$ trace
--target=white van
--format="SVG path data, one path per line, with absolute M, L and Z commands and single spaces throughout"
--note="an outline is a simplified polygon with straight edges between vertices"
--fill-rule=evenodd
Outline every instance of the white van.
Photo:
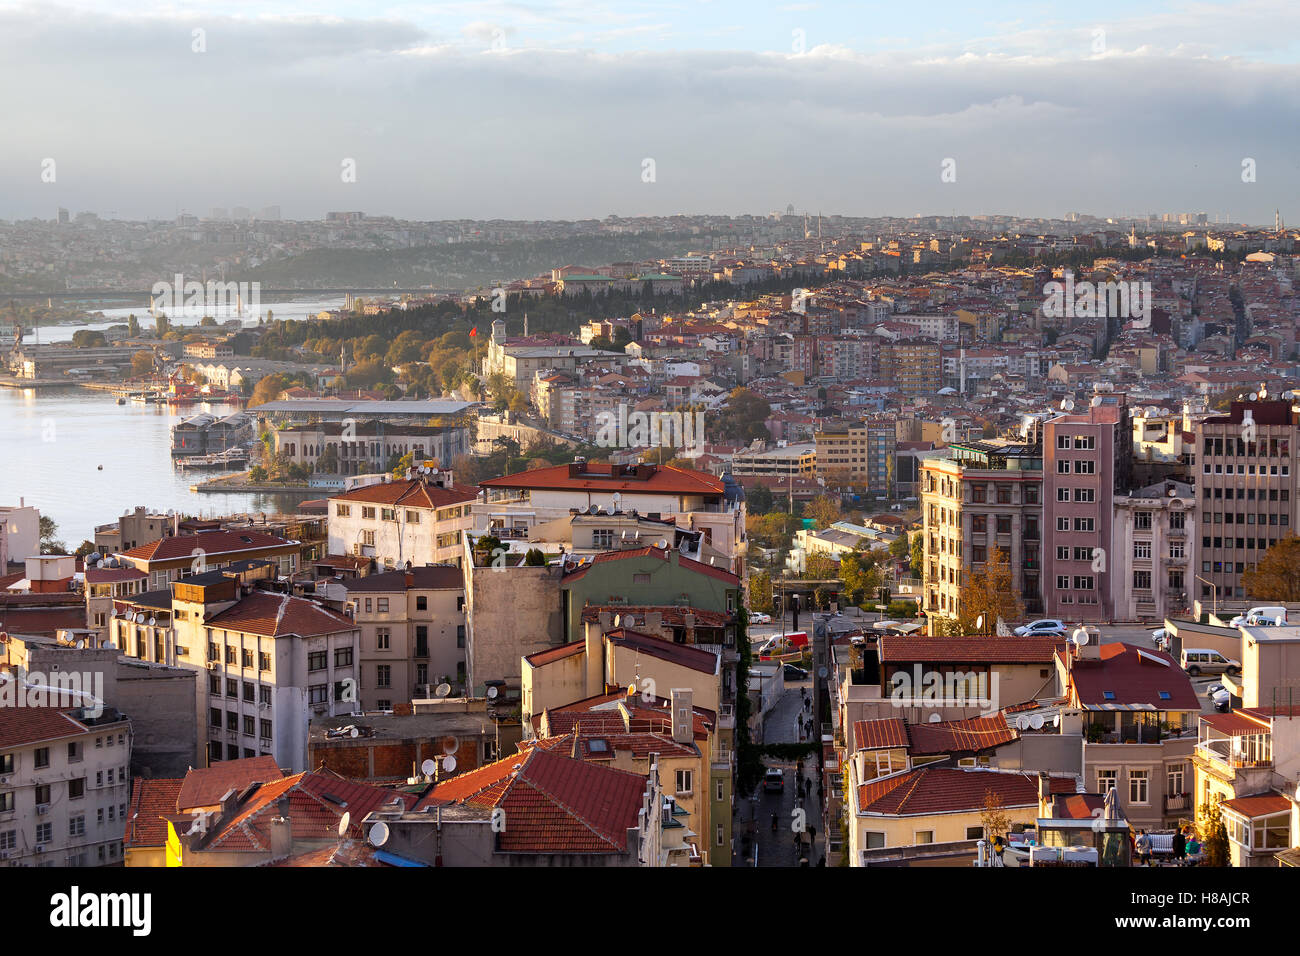
M 1279 617 L 1285 625 L 1287 618 L 1287 609 L 1282 606 L 1257 606 L 1249 609 L 1245 615 L 1240 615 L 1232 619 L 1229 626 L 1273 626 Z
M 1216 650 L 1203 648 L 1184 648 L 1181 655 L 1180 665 L 1189 675 L 1194 677 L 1203 674 L 1219 674 L 1226 673 L 1232 675 L 1239 674 L 1241 666 L 1240 662 L 1227 658 Z

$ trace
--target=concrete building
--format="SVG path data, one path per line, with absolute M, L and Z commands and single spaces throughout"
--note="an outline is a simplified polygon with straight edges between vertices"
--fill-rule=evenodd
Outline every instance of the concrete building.
M 436 685 L 446 682 L 463 692 L 466 679 L 466 650 L 467 636 L 464 577 L 461 568 L 449 566 L 423 566 L 401 571 L 369 575 L 346 582 L 347 603 L 360 630 L 360 703 L 363 710 L 392 710 L 395 705 L 434 697 Z
M 327 422 L 288 425 L 273 430 L 276 455 L 282 454 L 290 464 L 304 465 L 316 471 L 346 475 L 367 474 L 386 471 L 392 459 L 411 454 L 415 462 L 433 459 L 448 469 L 455 458 L 470 453 L 469 429 L 464 427 L 445 427 L 377 421 Z M 322 470 L 322 457 L 327 467 Z
M 766 477 L 773 480 L 772 488 L 779 487 L 779 482 L 792 476 L 813 476 L 817 470 L 817 451 L 815 443 L 801 443 L 788 445 L 781 444 L 776 447 L 758 451 L 737 452 L 732 458 L 731 473 L 738 477 Z
M 83 867 L 120 865 L 123 860 L 123 840 L 130 797 L 129 778 L 133 734 L 128 717 L 110 708 L 83 709 L 63 707 L 56 701 L 33 706 L 0 706 L 0 867 Z M 9 681 L 8 692 L 24 693 Z
M 19 506 L 0 506 L 0 572 L 7 572 L 8 562 L 24 562 L 27 558 L 40 554 L 40 513 L 35 507 L 25 506 L 24 499 L 20 499 Z
M 1193 485 L 1166 479 L 1149 487 L 1114 496 L 1112 518 L 1112 596 L 1114 621 L 1162 620 L 1190 608 L 1191 581 L 1191 546 L 1196 504 Z
M 1051 538 L 1043 556 L 1043 601 L 1046 615 L 1072 621 L 1092 623 L 1115 620 L 1116 599 L 1131 583 L 1117 581 L 1117 573 L 1126 569 L 1127 561 L 1118 556 L 1113 526 L 1115 493 L 1129 486 L 1132 462 L 1132 430 L 1124 395 L 1100 392 L 1085 413 L 1059 415 L 1043 424 L 1043 524 Z M 1141 568 L 1146 593 L 1140 596 L 1150 602 L 1151 594 L 1149 568 Z
M 476 488 L 455 485 L 451 471 L 362 486 L 329 499 L 329 554 L 372 558 L 385 568 L 400 568 L 408 564 L 459 564 L 462 552 L 462 533 L 475 525 L 471 510 L 477 496 Z
M 1203 602 L 1222 602 L 1246 597 L 1241 578 L 1273 544 L 1300 528 L 1300 497 L 1297 493 L 1297 457 L 1300 453 L 1300 416 L 1288 401 L 1259 400 L 1254 402 L 1232 401 L 1228 414 L 1207 417 L 1198 425 L 1193 470 L 1199 502 L 1199 521 L 1192 537 L 1196 595 Z
M 1040 443 L 996 439 L 952 444 L 945 456 L 924 460 L 921 472 L 921 505 L 925 548 L 923 569 L 924 611 L 929 618 L 960 618 L 960 593 L 968 572 L 985 563 L 995 547 L 1004 553 L 1018 594 L 1028 615 L 1042 612 L 1041 581 L 1043 449 Z
M 816 475 L 831 489 L 843 489 L 860 486 L 869 493 L 885 497 L 894 497 L 894 457 L 896 453 L 896 423 L 891 416 L 878 416 L 859 423 L 826 424 L 815 435 L 815 459 Z

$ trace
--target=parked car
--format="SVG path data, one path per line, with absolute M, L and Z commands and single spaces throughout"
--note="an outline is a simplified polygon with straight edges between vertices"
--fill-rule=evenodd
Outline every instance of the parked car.
M 778 768 L 770 768 L 765 771 L 763 782 L 763 787 L 765 791 L 774 792 L 782 791 L 784 787 L 784 771 Z
M 1273 626 L 1280 620 L 1284 625 L 1287 620 L 1287 609 L 1283 606 L 1257 606 L 1249 609 L 1245 614 L 1234 617 L 1230 622 L 1230 626 Z
M 1210 696 L 1217 711 L 1222 712 L 1226 712 L 1230 709 L 1231 701 L 1231 695 L 1229 691 L 1221 685 L 1212 685 L 1218 688 Z
M 787 664 L 783 667 L 785 680 L 802 681 L 808 677 L 808 671 L 793 664 Z
M 1226 673 L 1232 675 L 1240 673 L 1241 663 L 1235 660 L 1227 658 L 1216 650 L 1204 648 L 1184 648 L 1181 657 L 1180 665 L 1190 675 L 1194 677 L 1203 673 L 1210 674 Z
M 752 612 L 749 616 L 749 623 L 756 624 L 769 624 L 773 621 L 771 615 L 760 612 Z
M 1063 635 L 1066 631 L 1066 627 L 1063 621 L 1059 619 L 1037 619 L 1014 629 L 1013 633 L 1017 636 L 1056 636 Z
M 1165 628 L 1161 628 L 1153 631 L 1151 635 L 1152 644 L 1158 649 L 1163 651 L 1167 651 L 1169 647 L 1169 634 Z

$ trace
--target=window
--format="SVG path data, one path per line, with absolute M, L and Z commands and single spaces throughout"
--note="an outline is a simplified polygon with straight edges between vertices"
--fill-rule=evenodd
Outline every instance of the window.
M 983 839 L 984 835 L 984 830 L 982 826 L 972 826 L 966 828 L 966 840 L 976 840 Z
M 226 715 L 226 729 L 230 731 L 238 731 L 239 727 L 239 714 L 234 711 L 228 711 Z
M 1057 459 L 1057 474 L 1070 474 L 1070 460 L 1066 459 Z
M 614 530 L 601 528 L 592 530 L 593 547 L 604 548 L 612 547 L 614 538 Z
M 389 599 L 386 597 L 377 598 L 377 613 L 388 613 L 389 609 Z
M 259 671 L 267 671 L 271 670 L 271 656 L 269 652 L 259 652 Z
M 388 521 L 396 521 L 396 509 L 383 508 L 385 509 L 381 509 L 381 520 Z
M 14 810 L 15 804 L 14 800 L 15 796 L 14 792 L 9 791 L 7 792 L 0 792 L 0 812 L 6 812 Z
M 1070 499 L 1070 489 L 1066 487 L 1057 487 L 1057 502 L 1068 502 Z
M 328 703 L 328 686 L 323 684 L 318 685 L 311 685 L 309 688 L 309 704 L 323 704 Z
M 1093 450 L 1095 447 L 1095 436 L 1091 435 L 1085 435 L 1081 436 L 1074 436 L 1073 447 L 1080 450 Z
M 262 685 L 259 689 L 259 704 L 267 705 L 271 705 L 271 688 Z
M 272 737 L 272 723 L 270 719 L 261 719 L 259 722 L 260 737 L 264 740 L 270 740 Z
M 421 595 L 416 597 L 416 611 L 427 611 L 427 596 Z
M 1152 512 L 1148 511 L 1137 511 L 1134 515 L 1134 525 L 1137 530 L 1150 530 L 1152 526 Z
M 239 682 L 233 679 L 227 678 L 226 681 L 226 696 L 232 699 L 237 700 L 239 696 Z
M 7 831 L 0 831 L 0 851 L 9 850 L 14 850 L 16 847 L 16 830 L 9 830 Z
M 237 648 L 232 645 L 227 645 L 225 651 L 225 663 L 228 665 L 235 665 L 237 660 Z
M 222 725 L 222 711 L 217 708 L 210 708 L 210 726 L 218 728 Z
M 722 802 L 725 800 L 725 783 L 721 780 L 717 780 L 715 788 L 715 801 Z
M 387 628 L 379 628 L 376 632 L 376 650 L 390 650 L 390 630 Z
M 248 649 L 243 649 L 241 652 L 241 663 L 243 668 L 252 668 L 254 662 L 253 651 Z
M 716 827 L 716 846 L 720 847 L 724 845 L 724 837 L 725 833 L 723 824 L 718 824 Z
M 41 769 L 50 767 L 50 751 L 48 747 L 44 747 L 35 749 L 34 753 L 35 769 Z M 4 758 L 0 758 L 0 764 L 2 764 Z
M 1147 541 L 1134 541 L 1134 558 L 1139 559 L 1150 559 L 1151 555 L 1151 542 Z
M 84 752 L 82 742 L 70 742 L 67 746 L 67 759 L 69 763 L 81 762 L 84 757 Z
M 1133 585 L 1134 589 L 1147 590 L 1151 589 L 1151 572 L 1148 570 L 1135 570 L 1133 577 Z
M 243 684 L 243 700 L 247 702 L 256 702 L 256 694 L 255 683 L 246 680 Z
M 1116 789 L 1117 781 L 1118 771 L 1113 769 L 1107 769 L 1103 770 L 1099 769 L 1097 772 L 1098 788 L 1098 793 L 1103 796 L 1110 790 Z
M 341 517 L 350 517 L 350 505 L 338 504 L 336 507 L 336 516 Z
M 405 519 L 408 524 L 416 524 L 420 523 L 420 515 L 418 511 L 406 510 L 405 513 Z
M 68 783 L 68 793 L 69 799 L 82 799 L 85 795 L 86 781 L 84 777 L 71 780 Z
M 972 516 L 972 527 L 971 529 L 973 533 L 985 533 L 987 529 L 987 516 L 982 514 L 977 514 Z
M 679 795 L 692 793 L 692 771 L 688 769 L 680 769 L 676 771 L 676 793 Z
M 1088 459 L 1076 459 L 1074 470 L 1076 474 L 1095 474 L 1095 461 Z
M 308 656 L 308 665 L 310 671 L 323 670 L 327 668 L 327 651 L 318 651 L 316 652 L 310 652 Z
M 1091 488 L 1074 488 L 1074 501 L 1082 503 L 1091 503 L 1095 501 L 1095 491 Z
M 391 686 L 391 665 L 378 665 L 376 669 L 376 686 L 382 688 L 386 688 Z
M 1085 518 L 1074 518 L 1074 530 L 1077 532 L 1093 532 L 1095 529 L 1095 519 L 1090 517 Z
M 374 519 L 376 514 L 376 509 L 373 507 L 364 507 L 363 505 L 361 515 L 363 519 Z
M 1167 794 L 1172 796 L 1181 794 L 1186 792 L 1185 784 L 1186 778 L 1186 764 L 1171 764 L 1167 770 L 1167 783 L 1166 788 Z
M 934 830 L 920 830 L 914 832 L 914 845 L 930 844 L 934 842 Z
M 246 715 L 242 717 L 242 733 L 247 736 L 253 736 L 255 728 L 254 717 Z
M 52 823 L 41 823 L 36 826 L 35 831 L 35 843 L 41 845 L 52 842 Z
M 1147 770 L 1129 770 L 1129 777 L 1130 789 L 1129 798 L 1130 802 L 1136 804 L 1147 804 L 1149 800 L 1149 782 Z
M 353 650 L 351 646 L 336 648 L 334 654 L 334 664 L 336 668 L 351 666 L 353 662 Z
M 1056 530 L 1060 532 L 1068 532 L 1070 529 L 1070 519 L 1067 517 L 1062 517 L 1058 516 L 1056 523 Z

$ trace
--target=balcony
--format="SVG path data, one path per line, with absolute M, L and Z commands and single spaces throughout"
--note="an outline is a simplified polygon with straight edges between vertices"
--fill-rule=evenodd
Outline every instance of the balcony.
M 1225 739 L 1203 740 L 1197 744 L 1196 751 L 1197 756 L 1234 770 L 1243 769 L 1268 769 L 1274 766 L 1271 757 L 1232 750 L 1232 741 Z
M 1184 794 L 1175 794 L 1165 795 L 1163 799 L 1164 807 L 1164 813 L 1169 814 L 1189 811 L 1192 806 L 1192 799 L 1190 794 L 1182 793 Z

